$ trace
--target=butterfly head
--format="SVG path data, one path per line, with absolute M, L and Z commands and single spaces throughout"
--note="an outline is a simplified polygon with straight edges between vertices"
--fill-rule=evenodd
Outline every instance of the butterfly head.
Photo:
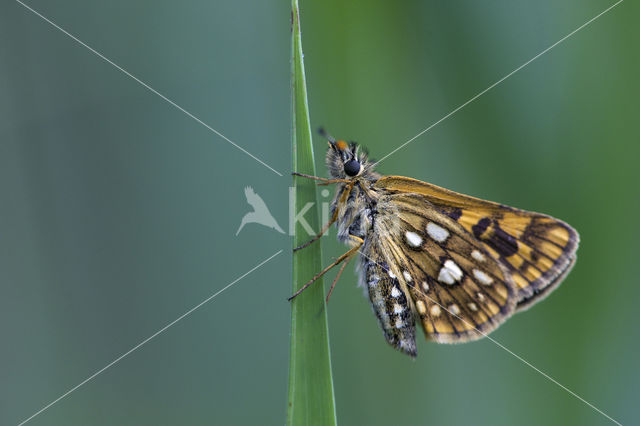
M 347 142 L 343 140 L 337 140 L 330 136 L 322 129 L 320 129 L 320 134 L 328 139 L 329 148 L 326 157 L 326 161 L 329 172 L 333 178 L 351 178 L 364 177 L 371 173 L 372 163 L 368 161 L 367 154 L 356 142 Z

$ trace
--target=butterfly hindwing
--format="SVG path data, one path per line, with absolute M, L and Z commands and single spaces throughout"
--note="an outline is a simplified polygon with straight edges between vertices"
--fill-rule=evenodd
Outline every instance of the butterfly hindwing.
M 579 238 L 577 232 L 564 222 L 546 215 L 521 210 L 457 193 L 418 180 L 395 176 L 379 178 L 374 187 L 393 193 L 416 194 L 421 196 L 432 205 L 434 209 L 461 225 L 469 234 L 482 243 L 487 252 L 506 268 L 514 283 L 517 294 L 518 310 L 528 307 L 545 296 L 558 285 L 574 264 Z

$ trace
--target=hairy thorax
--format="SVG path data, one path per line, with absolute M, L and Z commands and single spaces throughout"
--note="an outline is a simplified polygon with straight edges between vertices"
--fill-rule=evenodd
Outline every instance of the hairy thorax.
M 352 245 L 355 243 L 351 235 L 365 240 L 367 234 L 372 227 L 375 219 L 376 206 L 377 202 L 377 193 L 364 187 L 364 182 L 356 182 L 347 199 L 342 206 L 336 223 L 338 231 L 338 241 Z M 338 190 L 331 206 L 332 214 L 334 213 L 342 195 L 347 191 L 349 185 L 343 183 Z

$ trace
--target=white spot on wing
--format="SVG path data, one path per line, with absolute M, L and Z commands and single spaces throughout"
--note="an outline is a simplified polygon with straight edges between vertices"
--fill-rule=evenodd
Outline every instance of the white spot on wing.
M 412 280 L 412 278 L 408 271 L 403 271 L 403 275 L 405 279 L 407 282 L 411 282 Z
M 480 302 L 484 302 L 486 299 L 485 295 L 483 293 L 479 292 L 477 294 L 477 298 Z
M 423 281 L 422 284 L 422 286 L 425 291 L 425 292 L 429 290 L 429 286 L 427 282 L 425 281 Z
M 473 274 L 478 281 L 482 284 L 486 285 L 490 285 L 493 282 L 493 278 L 491 277 L 486 273 L 485 272 L 478 269 L 473 269 Z
M 460 311 L 459 307 L 455 304 L 451 304 L 449 307 L 449 312 L 453 314 L 453 315 L 457 315 L 461 312 Z
M 393 279 L 397 278 L 397 276 L 389 269 L 388 273 L 389 277 Z
M 417 309 L 420 314 L 425 314 L 426 310 L 426 307 L 423 301 L 419 300 L 416 303 L 416 305 Z
M 473 258 L 479 262 L 483 262 L 485 259 L 484 255 L 479 251 L 474 249 L 471 253 L 472 258 Z
M 426 227 L 427 232 L 431 238 L 438 242 L 443 242 L 447 239 L 449 235 L 449 231 L 433 222 L 429 222 Z
M 394 286 L 391 291 L 391 296 L 395 298 L 396 298 L 400 297 L 402 293 L 400 291 L 397 287 Z
M 403 320 L 399 318 L 395 320 L 395 327 L 397 328 L 401 328 L 405 325 Z
M 440 270 L 438 280 L 444 283 L 451 285 L 458 281 L 462 278 L 463 274 L 462 270 L 459 267 L 454 261 L 449 259 L 445 261 L 443 266 Z
M 477 311 L 478 309 L 477 305 L 475 303 L 471 302 L 469 304 L 468 302 L 468 307 L 473 311 Z
M 399 314 L 403 312 L 404 312 L 405 308 L 399 304 L 395 303 L 397 304 L 394 304 L 393 313 L 395 314 Z
M 430 307 L 430 312 L 432 316 L 436 316 L 440 315 L 441 311 L 440 307 L 438 305 L 434 305 Z
M 405 234 L 408 244 L 413 247 L 420 247 L 422 244 L 422 238 L 416 233 L 411 231 L 407 231 Z

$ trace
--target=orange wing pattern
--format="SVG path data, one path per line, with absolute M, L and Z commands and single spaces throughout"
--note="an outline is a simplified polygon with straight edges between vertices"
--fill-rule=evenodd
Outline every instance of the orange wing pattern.
M 460 224 L 468 233 L 483 243 L 484 249 L 505 267 L 515 284 L 517 292 L 517 310 L 523 309 L 542 299 L 561 282 L 575 262 L 579 238 L 577 232 L 569 225 L 559 220 L 546 215 L 526 211 L 460 194 L 434 185 L 410 178 L 394 176 L 388 176 L 380 179 L 374 184 L 375 188 L 393 193 L 406 194 L 417 194 L 433 205 L 434 209 Z

